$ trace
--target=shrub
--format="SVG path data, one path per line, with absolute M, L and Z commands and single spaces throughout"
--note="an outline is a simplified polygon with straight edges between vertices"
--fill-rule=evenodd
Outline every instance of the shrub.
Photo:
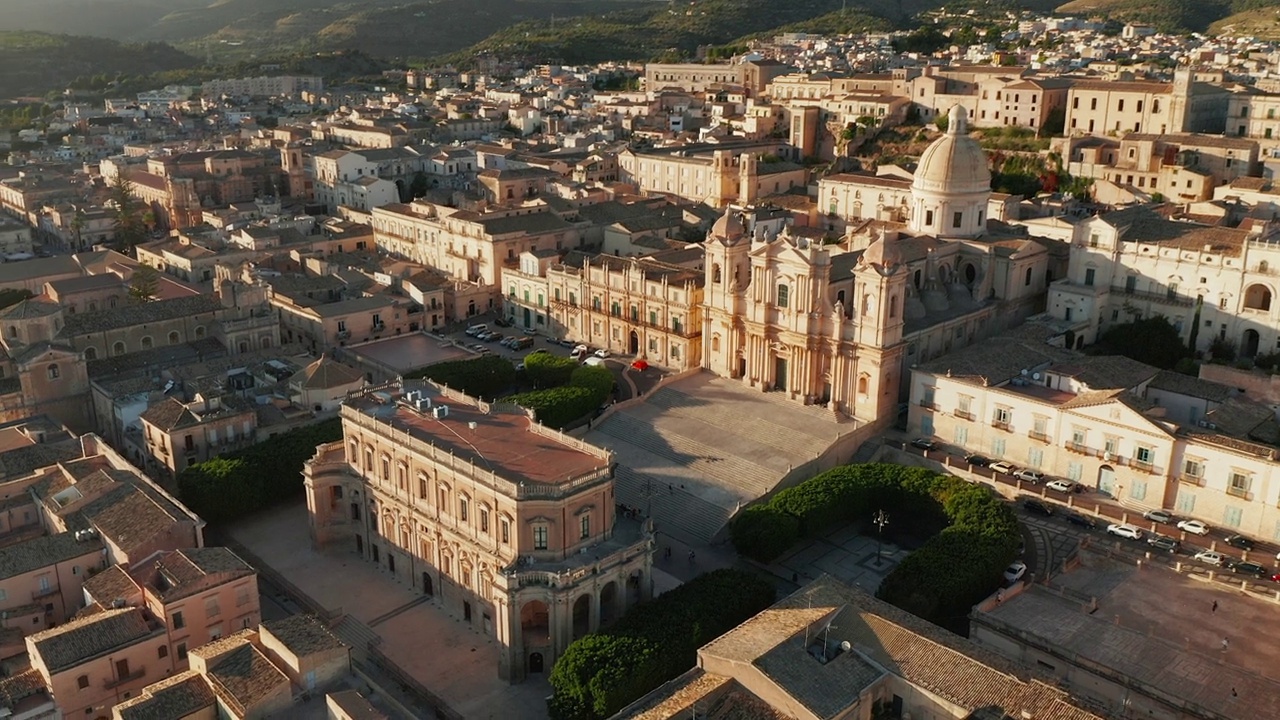
M 1130 323 L 1114 325 L 1101 337 L 1094 350 L 1099 353 L 1109 353 L 1118 354 L 1143 363 L 1164 369 L 1173 369 L 1179 360 L 1190 355 L 1190 351 L 1183 342 L 1179 331 L 1164 316 L 1155 316 Z
M 924 469 L 880 463 L 840 466 L 776 494 L 769 502 L 745 509 L 730 524 L 730 536 L 739 553 L 762 562 L 772 561 L 803 536 L 816 537 L 841 524 L 868 520 L 876 510 L 887 510 L 894 526 L 915 532 L 928 531 L 933 536 L 895 568 L 881 583 L 879 597 L 935 623 L 955 627 L 954 618 L 966 616 L 969 608 L 991 592 L 1001 580 L 1002 571 L 1013 558 L 1021 535 L 1013 511 L 985 487 Z
M 513 386 L 516 378 L 515 368 L 509 360 L 495 355 L 486 355 L 478 358 L 445 362 L 436 364 L 405 374 L 404 379 L 428 379 L 476 398 L 494 399 Z
M 697 649 L 768 607 L 775 601 L 775 590 L 768 581 L 742 570 L 724 569 L 705 574 L 666 593 L 656 599 L 636 606 L 611 628 L 585 636 L 570 644 L 549 675 L 553 693 L 547 704 L 553 720 L 596 720 L 609 717 L 656 687 L 690 669 L 696 661 Z
M 244 449 L 189 466 L 179 473 L 177 479 L 180 497 L 187 506 L 208 522 L 226 522 L 296 497 L 303 491 L 303 464 L 314 455 L 318 445 L 342 439 L 341 419 L 333 418 L 316 424 L 291 430 Z
M 537 420 L 543 424 L 553 428 L 559 429 L 596 410 L 600 402 L 597 395 L 589 388 L 570 386 L 531 391 L 511 396 L 506 400 L 535 411 Z

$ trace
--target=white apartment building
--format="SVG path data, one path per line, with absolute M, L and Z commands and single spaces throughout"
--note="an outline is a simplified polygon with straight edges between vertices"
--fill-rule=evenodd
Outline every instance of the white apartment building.
M 1080 483 L 1137 510 L 1169 507 L 1181 515 L 1268 540 L 1280 538 L 1280 456 L 1274 411 L 1250 401 L 1235 389 L 1152 367 L 1122 357 L 1085 355 L 1064 349 L 1063 324 L 1033 321 L 1012 332 L 913 368 L 909 412 L 909 429 L 957 447 Z

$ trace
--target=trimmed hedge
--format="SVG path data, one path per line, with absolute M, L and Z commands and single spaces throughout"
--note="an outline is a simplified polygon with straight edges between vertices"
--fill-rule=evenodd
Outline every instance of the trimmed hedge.
M 741 570 L 724 569 L 705 574 L 631 610 L 612 627 L 574 641 L 555 665 L 549 678 L 554 692 L 547 702 L 552 720 L 598 720 L 614 715 L 625 706 L 669 680 L 689 670 L 695 664 L 697 649 L 770 606 L 776 599 L 774 587 L 761 577 Z
M 405 374 L 404 379 L 428 379 L 462 392 L 473 397 L 493 400 L 509 390 L 514 384 L 516 379 L 516 369 L 509 360 L 495 355 L 487 355 L 476 358 L 439 363 Z
M 544 352 L 528 354 L 524 359 L 526 376 L 535 388 L 554 388 L 568 384 L 579 366 L 578 362 L 572 358 L 559 356 Z
M 511 396 L 507 400 L 535 411 L 537 420 L 550 428 L 560 429 L 594 412 L 602 405 L 612 392 L 614 381 L 612 373 L 605 367 L 579 366 L 573 361 L 568 361 L 575 367 L 564 377 L 568 384 L 564 386 L 526 392 Z M 560 377 L 559 364 L 549 363 L 540 367 L 552 370 L 544 377 Z M 538 358 L 554 356 L 538 354 Z M 553 358 L 557 360 L 567 360 L 567 358 Z M 526 360 L 526 372 L 530 368 Z
M 303 490 L 303 468 L 305 461 L 314 456 L 318 445 L 342 439 L 341 419 L 331 418 L 320 423 L 291 430 L 249 447 L 187 467 L 177 475 L 178 494 L 185 505 L 209 522 L 227 522 L 298 496 Z
M 880 463 L 838 467 L 778 493 L 768 502 L 745 509 L 730 524 L 731 539 L 740 553 L 762 562 L 772 561 L 803 537 L 818 537 L 838 525 L 857 521 L 868 522 L 877 510 L 889 512 L 893 526 L 936 531 L 921 547 L 902 561 L 882 582 L 877 596 L 932 622 L 950 626 L 1001 583 L 1003 571 L 1016 555 L 1020 533 L 1013 510 L 985 487 L 924 469 Z

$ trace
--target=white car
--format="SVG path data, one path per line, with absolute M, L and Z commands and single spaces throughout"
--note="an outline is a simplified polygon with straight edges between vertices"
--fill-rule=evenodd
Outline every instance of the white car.
M 1031 483 L 1037 483 L 1042 482 L 1044 478 L 1044 474 L 1038 471 L 1027 469 L 1022 469 L 1014 472 L 1015 477 L 1023 481 Z
M 1133 540 L 1141 540 L 1143 536 L 1142 530 L 1135 526 L 1122 523 L 1109 524 L 1106 530 L 1107 533 L 1120 537 Z
M 610 352 L 606 349 L 602 348 L 594 351 L 594 356 L 602 359 L 610 357 Z
M 1026 564 L 1022 561 L 1018 560 L 1013 562 L 1004 572 L 1004 577 L 1007 582 L 1012 583 L 1021 579 L 1025 574 L 1027 570 Z
M 1011 475 L 1015 473 L 1016 469 L 1011 463 L 1001 461 L 992 463 L 989 467 L 992 472 L 1002 474 Z
M 1195 520 L 1184 520 L 1177 523 L 1178 529 L 1197 535 L 1204 536 L 1209 534 L 1209 527 L 1201 521 Z
M 1211 565 L 1218 566 L 1224 565 L 1225 557 L 1220 553 L 1208 550 L 1197 553 L 1194 557 L 1195 560 Z
M 570 358 L 577 359 L 584 357 L 590 353 L 590 348 L 585 345 L 579 345 L 574 347 L 570 354 Z
M 1074 483 L 1066 480 L 1052 480 L 1046 484 L 1046 488 L 1052 490 L 1067 493 L 1073 492 L 1074 488 Z

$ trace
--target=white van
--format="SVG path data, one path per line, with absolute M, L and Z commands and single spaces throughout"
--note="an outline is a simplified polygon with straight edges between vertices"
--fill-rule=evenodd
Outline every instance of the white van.
M 470 326 L 466 329 L 465 334 L 473 337 L 488 330 L 488 325 L 483 323 Z

